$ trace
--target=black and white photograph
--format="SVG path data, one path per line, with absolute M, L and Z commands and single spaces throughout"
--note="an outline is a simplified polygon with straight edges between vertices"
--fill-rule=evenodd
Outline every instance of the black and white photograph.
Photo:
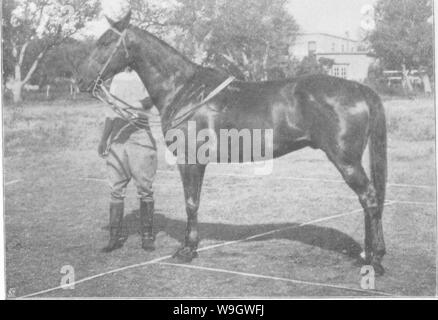
M 250 300 L 339 299 L 435 299 L 437 295 L 437 207 L 434 0 L 1 0 L 2 165 L 1 272 L 2 297 L 7 300 L 72 299 L 152 299 L 192 300 L 191 307 L 181 303 L 169 311 L 169 315 L 205 317 L 215 315 L 265 315 L 264 305 Z M 206 299 L 248 299 L 243 305 L 224 304 L 209 310 L 192 303 Z

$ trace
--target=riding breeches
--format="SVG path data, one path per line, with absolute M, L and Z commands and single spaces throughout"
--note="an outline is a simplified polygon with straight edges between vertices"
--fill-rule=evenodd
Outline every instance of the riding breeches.
M 143 202 L 148 202 L 153 201 L 153 191 L 152 186 L 155 176 L 157 168 L 157 153 L 155 148 L 138 144 L 128 142 L 122 143 L 113 143 L 110 148 L 107 158 L 107 162 L 108 178 L 111 191 L 111 202 L 123 202 L 125 197 L 126 187 L 133 177 L 137 190 L 138 196 Z

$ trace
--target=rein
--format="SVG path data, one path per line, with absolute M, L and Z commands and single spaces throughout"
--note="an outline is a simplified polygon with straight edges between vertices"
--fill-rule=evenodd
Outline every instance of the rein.
M 125 51 L 126 58 L 129 58 L 129 53 L 127 47 L 125 38 L 127 29 L 121 32 L 114 28 L 110 27 L 112 31 L 119 35 L 119 39 L 117 43 L 101 70 L 98 74 L 94 83 L 92 91 L 92 95 L 107 105 L 122 118 L 135 126 L 139 128 L 144 128 L 153 123 L 160 124 L 162 121 L 151 121 L 150 118 L 156 116 L 151 113 L 134 107 L 121 99 L 110 93 L 108 89 L 106 88 L 102 77 L 118 49 L 122 44 Z M 227 87 L 229 84 L 235 80 L 235 76 L 230 76 L 211 92 L 203 99 L 192 107 L 186 112 L 176 118 L 168 120 L 163 127 L 164 128 L 169 124 L 171 124 L 170 130 L 183 122 L 197 110 Z M 125 107 L 120 107 L 116 102 L 122 103 Z M 103 98 L 101 95 L 103 93 Z
M 166 127 L 170 122 L 171 126 L 169 129 L 170 129 L 174 128 L 183 122 L 189 117 L 197 110 L 202 107 L 205 103 L 209 101 L 213 98 L 223 90 L 236 79 L 235 78 L 234 76 L 230 76 L 211 92 L 208 96 L 192 107 L 186 112 L 176 118 L 168 120 L 163 127 Z
M 139 128 L 144 128 L 151 122 L 147 119 L 153 115 L 145 111 L 139 110 L 121 99 L 110 93 L 105 86 L 102 76 L 108 67 L 118 49 L 122 44 L 124 49 L 126 58 L 129 58 L 129 52 L 126 43 L 126 28 L 123 32 L 119 32 L 116 28 L 110 27 L 112 31 L 119 35 L 119 40 L 97 76 L 92 90 L 92 95 L 107 105 L 117 114 L 122 118 L 132 124 Z M 125 108 L 120 107 L 117 103 L 118 102 L 122 103 L 125 107 Z M 103 93 L 103 98 L 101 95 Z
M 123 44 L 124 49 L 126 58 L 129 58 L 129 53 L 127 47 L 125 38 L 126 36 L 126 29 L 122 32 L 120 32 L 116 29 L 112 27 L 109 28 L 114 32 L 119 35 L 119 39 L 116 45 L 107 60 L 98 74 L 94 84 L 93 91 L 92 91 L 94 96 L 96 94 L 95 93 L 103 83 L 102 75 L 106 70 L 110 63 L 113 57 L 119 48 L 119 46 Z

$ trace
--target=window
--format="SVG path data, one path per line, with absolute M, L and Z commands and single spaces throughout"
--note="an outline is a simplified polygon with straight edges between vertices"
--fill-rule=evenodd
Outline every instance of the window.
M 333 76 L 342 78 L 346 79 L 348 75 L 347 72 L 347 67 L 349 66 L 343 65 L 334 65 L 331 70 L 330 74 Z
M 345 66 L 344 66 L 340 68 L 340 77 L 345 79 L 346 77 L 347 79 L 347 71 Z
M 336 50 L 336 43 L 332 43 L 332 52 L 335 52 Z

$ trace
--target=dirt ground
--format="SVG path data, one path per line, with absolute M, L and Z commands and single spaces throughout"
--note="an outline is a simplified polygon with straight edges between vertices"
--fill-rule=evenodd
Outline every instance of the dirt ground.
M 134 188 L 130 186 L 126 203 L 125 229 L 130 235 L 124 247 L 109 254 L 99 252 L 107 241 L 108 207 L 109 192 L 105 182 L 105 165 L 96 152 L 103 107 L 89 103 L 55 102 L 49 105 L 27 105 L 17 110 L 7 106 L 4 110 L 4 131 L 6 257 L 7 289 L 10 298 L 26 296 L 37 297 L 263 297 L 338 296 L 435 296 L 436 288 L 435 120 L 433 99 L 386 101 L 389 135 L 389 183 L 387 191 L 387 205 L 384 211 L 384 226 L 387 254 L 384 259 L 385 275 L 375 279 L 376 291 L 361 289 L 360 267 L 355 264 L 363 243 L 363 215 L 354 193 L 342 182 L 339 174 L 322 152 L 306 149 L 293 153 L 275 161 L 273 174 L 261 177 L 253 175 L 254 165 L 212 165 L 207 168 L 199 215 L 201 238 L 199 257 L 189 264 L 181 264 L 168 256 L 175 252 L 184 235 L 185 213 L 182 186 L 176 168 L 164 163 L 161 146 L 159 171 L 155 182 L 157 249 L 149 254 L 141 250 L 138 229 L 138 205 Z M 73 290 L 60 288 L 63 266 L 73 266 L 76 283 Z

